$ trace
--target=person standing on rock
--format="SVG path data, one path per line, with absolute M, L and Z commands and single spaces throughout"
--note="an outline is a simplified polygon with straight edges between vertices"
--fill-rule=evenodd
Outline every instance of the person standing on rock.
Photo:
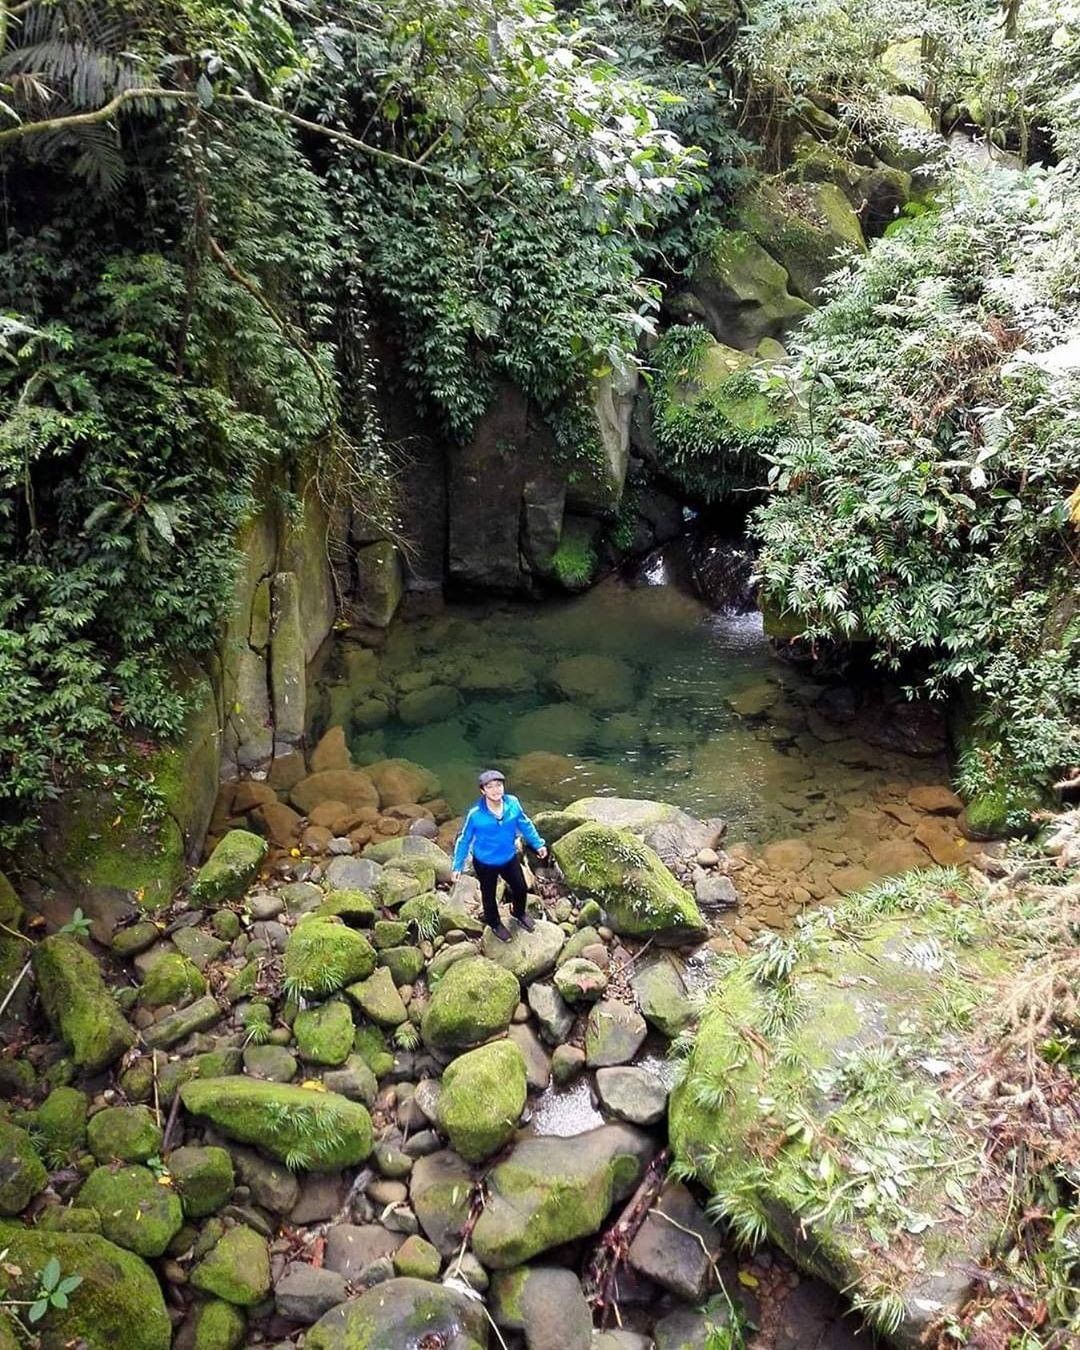
M 505 778 L 499 771 L 488 769 L 479 774 L 478 781 L 481 795 L 465 816 L 461 832 L 456 841 L 452 862 L 452 880 L 458 880 L 471 851 L 474 870 L 480 885 L 484 919 L 497 938 L 506 943 L 512 935 L 502 922 L 496 900 L 497 881 L 501 875 L 511 893 L 513 918 L 526 931 L 534 931 L 534 922 L 526 913 L 527 886 L 517 851 L 517 839 L 520 834 L 542 860 L 547 857 L 547 849 L 535 826 L 523 809 L 518 798 L 505 792 Z

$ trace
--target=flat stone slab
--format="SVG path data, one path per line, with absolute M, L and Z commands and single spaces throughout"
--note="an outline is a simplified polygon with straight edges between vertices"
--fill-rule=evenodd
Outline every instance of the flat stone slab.
M 699 1302 L 715 1284 L 714 1266 L 722 1247 L 722 1236 L 709 1221 L 685 1186 L 678 1183 L 668 1183 L 638 1232 L 628 1252 L 628 1260 L 633 1268 L 677 1296 L 690 1302 Z
M 350 1283 L 358 1280 L 369 1266 L 378 1259 L 391 1256 L 404 1241 L 404 1235 L 391 1232 L 379 1225 L 359 1225 L 342 1224 L 332 1226 L 327 1232 L 323 1267 L 338 1274 Z
M 679 969 L 672 960 L 662 956 L 641 965 L 632 973 L 630 982 L 640 1009 L 647 1022 L 667 1037 L 673 1038 L 695 1019 L 696 1012 Z
M 367 893 L 372 891 L 382 872 L 382 867 L 372 859 L 340 856 L 332 859 L 324 870 L 327 884 L 334 890 L 357 890 Z

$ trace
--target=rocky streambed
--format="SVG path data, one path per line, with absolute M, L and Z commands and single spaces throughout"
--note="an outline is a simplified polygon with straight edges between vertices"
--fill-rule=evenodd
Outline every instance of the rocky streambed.
M 319 743 L 291 785 L 227 784 L 209 858 L 169 909 L 115 929 L 107 949 L 90 946 L 77 925 L 37 942 L 30 963 L 48 1030 L 28 1024 L 0 1063 L 5 1100 L 0 1198 L 7 1314 L 25 1317 L 55 1256 L 62 1279 L 80 1281 L 32 1325 L 44 1346 L 199 1347 L 301 1344 L 311 1350 L 455 1350 L 499 1345 L 589 1350 L 710 1350 L 747 1341 L 767 1347 L 846 1346 L 854 1332 L 836 1295 L 774 1247 L 741 1257 L 702 1207 L 709 1194 L 677 1178 L 720 1167 L 708 1152 L 709 1064 L 699 1036 L 688 1073 L 668 1047 L 690 1050 L 707 990 L 723 990 L 764 918 L 740 913 L 740 889 L 773 899 L 777 928 L 800 906 L 855 883 L 903 866 L 933 863 L 928 841 L 954 837 L 952 794 L 920 788 L 879 804 L 881 838 L 859 858 L 805 856 L 802 839 L 725 850 L 723 821 L 701 821 L 657 802 L 588 797 L 538 818 L 555 860 L 535 874 L 534 932 L 515 927 L 508 945 L 482 929 L 475 881 L 451 881 L 447 844 L 455 829 L 433 774 L 404 760 L 354 768 L 339 729 Z M 668 1110 L 682 1096 L 680 1167 L 669 1175 Z M 11 894 L 6 921 L 17 928 L 22 916 Z

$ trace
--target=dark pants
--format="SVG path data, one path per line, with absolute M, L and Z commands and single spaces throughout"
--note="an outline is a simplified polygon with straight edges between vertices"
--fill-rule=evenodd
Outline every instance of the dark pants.
M 493 865 L 474 860 L 473 865 L 480 886 L 485 922 L 492 927 L 497 927 L 501 921 L 496 901 L 496 892 L 498 877 L 503 876 L 511 893 L 513 915 L 520 918 L 526 911 L 527 887 L 519 858 L 515 855 L 505 863 Z

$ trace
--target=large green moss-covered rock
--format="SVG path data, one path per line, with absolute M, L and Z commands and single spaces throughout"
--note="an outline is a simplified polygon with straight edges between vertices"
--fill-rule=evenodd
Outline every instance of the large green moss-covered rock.
M 220 841 L 207 861 L 197 873 L 191 885 L 189 898 L 194 905 L 208 907 L 240 898 L 255 877 L 267 851 L 267 841 L 249 831 L 236 829 L 229 831 Z
M 78 1274 L 82 1282 L 71 1292 L 67 1309 L 51 1309 L 35 1327 L 35 1334 L 40 1335 L 42 1350 L 63 1350 L 79 1341 L 96 1350 L 108 1347 L 126 1350 L 170 1350 L 171 1324 L 165 1309 L 161 1288 L 153 1272 L 136 1256 L 94 1233 L 46 1232 L 9 1223 L 0 1223 L 0 1248 L 6 1249 L 5 1268 L 0 1281 L 6 1297 L 28 1299 L 34 1296 L 41 1272 L 51 1257 L 58 1259 L 63 1276 Z M 23 1274 L 13 1277 L 10 1268 L 17 1267 Z
M 143 1106 L 106 1107 L 91 1118 L 87 1130 L 89 1148 L 99 1163 L 116 1160 L 124 1162 L 141 1163 L 158 1154 L 162 1140 L 162 1130 L 147 1107 Z
M 424 1013 L 421 1028 L 425 1043 L 438 1050 L 464 1050 L 506 1030 L 520 997 L 520 986 L 515 976 L 480 955 L 455 962 L 439 981 Z
M 181 1100 L 188 1111 L 210 1120 L 223 1133 L 241 1142 L 254 1144 L 272 1157 L 291 1166 L 317 1171 L 331 1171 L 363 1161 L 372 1149 L 372 1127 L 367 1108 L 335 1093 L 238 1077 L 192 1081 L 180 1087 Z
M 92 1172 L 79 1193 L 80 1204 L 96 1210 L 100 1217 L 104 1237 L 146 1259 L 161 1256 L 184 1222 L 180 1199 L 167 1187 L 161 1185 L 150 1170 L 141 1166 L 127 1166 L 121 1168 L 99 1167 Z
M 509 1158 L 492 1169 L 488 1178 L 489 1197 L 473 1233 L 473 1251 L 485 1266 L 498 1269 L 518 1265 L 541 1252 L 599 1230 L 612 1205 L 632 1192 L 656 1146 L 648 1136 L 630 1125 L 608 1125 L 570 1138 L 539 1138 L 520 1141 Z
M 376 954 L 367 938 L 358 932 L 340 923 L 313 916 L 299 922 L 288 940 L 284 956 L 285 985 L 290 994 L 305 997 L 320 997 L 337 992 L 347 985 L 367 978 L 376 966 Z
M 571 831 L 553 845 L 553 853 L 572 891 L 581 899 L 596 898 L 604 907 L 611 927 L 624 936 L 654 937 L 658 943 L 683 943 L 703 937 L 707 930 L 694 898 L 683 889 L 657 855 L 628 830 L 590 823 Z
M 241 1309 L 220 1299 L 213 1298 L 198 1306 L 194 1314 L 194 1331 L 192 1350 L 235 1350 L 243 1344 L 246 1331 L 246 1317 Z
M 49 1020 L 66 1045 L 73 1061 L 79 1068 L 92 1072 L 105 1068 L 129 1049 L 134 1042 L 134 1033 L 121 1014 L 104 983 L 97 961 L 76 939 L 68 935 L 58 934 L 38 942 L 32 957 L 34 972 L 41 1001 Z
M 438 1106 L 439 1121 L 453 1148 L 468 1161 L 477 1162 L 496 1152 L 512 1137 L 525 1104 L 527 1091 L 525 1061 L 519 1046 L 508 1039 L 484 1045 L 457 1058 L 445 1070 Z
M 409 1277 L 402 1277 L 383 1282 L 325 1314 L 304 1336 L 305 1350 L 416 1350 L 420 1345 L 453 1346 L 455 1350 L 488 1350 L 488 1323 L 482 1304 L 448 1287 Z
M 213 1213 L 224 1205 L 231 1195 L 234 1185 L 234 1170 L 229 1153 L 221 1147 L 184 1146 L 171 1152 L 168 1157 L 167 1164 L 187 1218 L 198 1220 Z
M 175 1004 L 181 1004 L 204 994 L 206 990 L 206 982 L 199 970 L 189 959 L 177 952 L 170 952 L 164 954 L 150 969 L 139 991 L 139 1002 L 145 1006 L 153 1009 Z
M 344 1063 L 353 1048 L 354 1030 L 352 1015 L 347 1005 L 339 1000 L 301 1011 L 294 1021 L 293 1032 L 301 1059 L 316 1064 L 335 1066 Z
M 740 220 L 743 226 L 788 272 L 793 290 L 804 300 L 814 304 L 821 299 L 821 288 L 825 278 L 866 247 L 858 217 L 840 188 L 829 182 L 812 182 L 803 184 L 763 183 L 740 205 Z
M 63 1165 L 84 1147 L 86 1140 L 87 1115 L 89 1102 L 86 1093 L 72 1087 L 60 1086 L 53 1090 L 37 1110 L 35 1123 L 43 1141 L 43 1155 L 57 1165 Z
M 269 1251 L 266 1239 L 244 1224 L 239 1224 L 226 1232 L 203 1259 L 193 1268 L 190 1279 L 195 1288 L 236 1306 L 249 1307 L 259 1302 L 269 1293 L 271 1282 Z
M 791 974 L 776 980 L 761 961 L 734 967 L 715 985 L 684 1078 L 672 1093 L 668 1131 L 676 1155 L 743 1225 L 756 1224 L 806 1269 L 872 1305 L 886 1291 L 903 1307 L 897 1343 L 913 1347 L 932 1324 L 958 1310 L 966 1300 L 971 1279 L 1000 1229 L 1009 1184 L 988 1160 L 963 1108 L 951 1100 L 937 1075 L 966 1060 L 962 1031 L 947 1024 L 953 999 L 969 1015 L 972 998 L 988 1000 L 1006 958 L 993 948 L 975 897 L 956 870 L 941 869 L 876 888 L 874 903 L 853 896 L 832 923 L 824 918 L 801 933 Z
M 382 964 L 368 979 L 349 986 L 346 992 L 369 1019 L 381 1026 L 396 1027 L 407 1020 L 408 1012 L 398 991 L 392 968 L 387 964 Z M 379 957 L 382 962 L 387 953 L 383 952 Z
M 0 1215 L 8 1216 L 18 1214 L 46 1184 L 49 1175 L 33 1147 L 29 1134 L 19 1127 L 0 1121 Z
M 786 269 L 747 230 L 718 230 L 709 240 L 695 268 L 691 285 L 692 300 L 696 302 L 684 317 L 703 320 L 715 337 L 746 351 L 753 351 L 764 338 L 782 340 L 812 308 L 805 300 L 789 293 L 789 279 Z

